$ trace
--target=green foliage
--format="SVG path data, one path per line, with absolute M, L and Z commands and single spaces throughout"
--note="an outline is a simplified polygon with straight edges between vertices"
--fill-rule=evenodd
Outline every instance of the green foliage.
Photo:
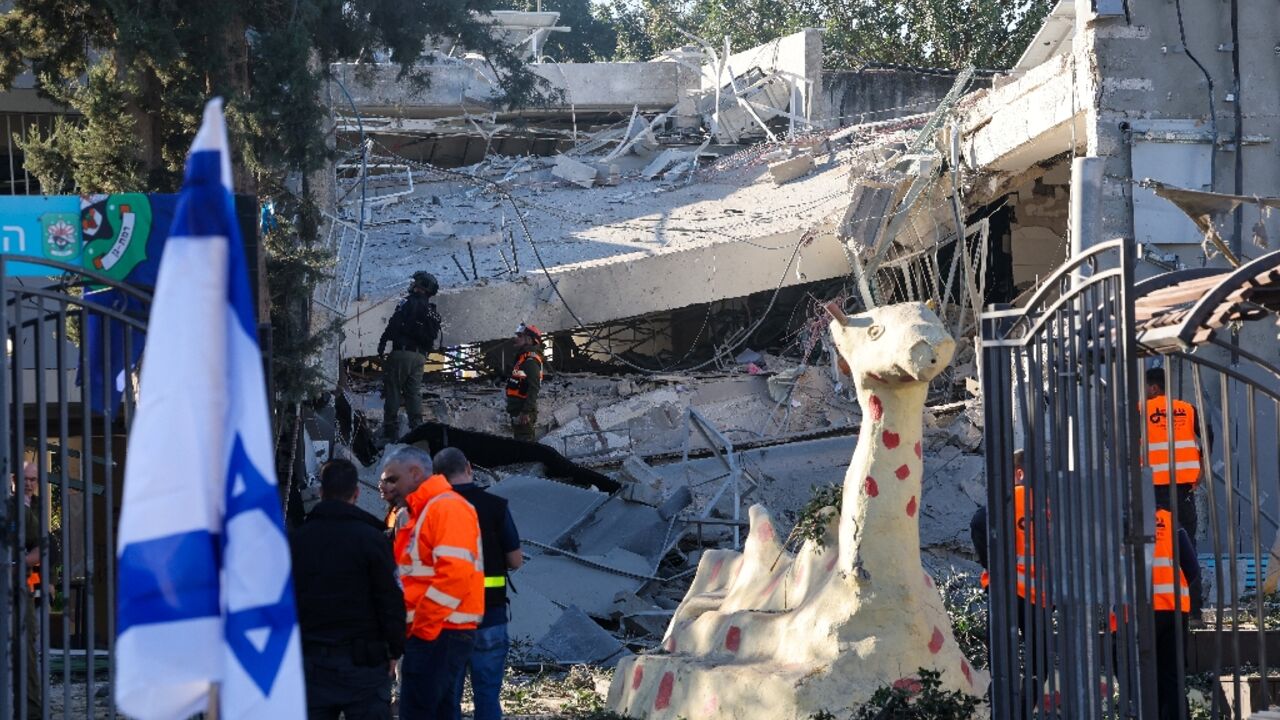
M 977 584 L 972 575 L 956 574 L 947 577 L 937 585 L 951 623 L 954 636 L 959 646 L 973 667 L 983 669 L 989 666 L 989 613 L 988 596 Z
M 538 102 L 545 84 L 527 68 L 514 50 L 495 38 L 476 16 L 497 8 L 507 0 L 237 0 L 209 3 L 130 3 L 102 0 L 12 0 L 0 14 L 0 86 L 7 87 L 28 68 L 36 74 L 39 91 L 75 112 L 72 119 L 58 120 L 48 134 L 33 133 L 23 145 L 25 164 L 47 192 L 176 191 L 180 185 L 186 154 L 208 98 L 224 96 L 238 191 L 273 198 L 279 225 L 264 236 L 273 330 L 273 379 L 279 408 L 313 398 L 325 383 L 313 361 L 335 327 L 312 328 L 310 301 L 317 283 L 324 278 L 333 261 L 317 241 L 316 215 L 305 178 L 322 167 L 330 152 L 326 145 L 322 83 L 332 61 L 368 59 L 373 51 L 385 51 L 401 68 L 401 76 L 423 80 L 419 62 L 432 60 L 425 52 L 431 38 L 446 38 L 486 56 L 510 105 Z M 285 190 L 302 180 L 300 197 Z
M 959 691 L 946 691 L 941 688 L 941 673 L 921 667 L 918 671 L 919 677 L 900 680 L 892 685 L 878 689 L 869 701 L 858 709 L 852 716 L 852 720 L 968 720 L 975 717 L 980 702 L 978 698 Z
M 836 483 L 814 487 L 810 498 L 800 512 L 793 530 L 789 538 L 789 544 L 799 546 L 808 541 L 813 541 L 820 546 L 825 545 L 825 532 L 831 517 L 830 507 L 838 517 L 842 504 L 843 485 Z
M 743 50 L 810 26 L 823 29 L 826 67 L 834 69 L 860 67 L 870 63 L 902 64 L 925 67 L 958 68 L 971 64 L 981 68 L 1002 69 L 1013 66 L 1055 3 L 1051 0 L 903 0 L 891 2 L 880 0 L 637 0 L 598 6 L 598 17 L 609 22 L 616 37 L 615 55 L 618 59 L 641 60 L 692 41 L 674 29 L 678 27 L 707 41 L 719 52 L 727 36 L 733 50 Z
M 301 237 L 314 236 L 314 228 L 300 228 L 304 223 L 313 222 L 314 213 L 308 205 L 279 214 L 276 227 L 263 234 L 263 245 L 267 254 L 267 272 L 270 279 L 272 339 L 272 381 L 280 407 L 286 407 L 315 398 L 331 384 L 314 361 L 326 343 L 331 341 L 341 332 L 338 320 L 318 330 L 309 326 L 312 316 L 308 311 L 316 286 L 328 277 L 332 264 L 332 256 L 327 250 L 312 243 L 297 241 Z
M 136 125 L 133 117 L 119 111 L 134 88 L 118 75 L 113 58 L 105 56 L 90 68 L 84 81 L 77 79 L 63 85 L 49 84 L 60 93 L 57 99 L 70 106 L 84 108 L 84 121 L 57 118 L 50 134 L 42 137 L 34 128 L 26 142 L 16 135 L 14 140 L 25 153 L 25 166 L 40 182 L 45 193 L 72 193 L 77 188 L 92 188 L 96 192 L 124 192 L 143 186 L 142 167 L 136 156 Z
M 903 0 L 893 3 L 864 0 L 849 2 L 824 0 L 824 44 L 827 63 L 833 67 L 857 67 L 867 63 L 895 63 L 926 67 L 959 68 L 970 64 L 981 68 L 1000 69 L 1012 68 L 1056 2 L 1052 0 Z

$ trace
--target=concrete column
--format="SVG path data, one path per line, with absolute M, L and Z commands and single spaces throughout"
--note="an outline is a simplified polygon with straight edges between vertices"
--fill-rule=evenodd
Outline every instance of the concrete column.
M 1103 174 L 1105 161 L 1102 157 L 1074 157 L 1072 164 L 1070 207 L 1070 256 L 1075 257 L 1102 241 L 1102 196 Z M 1077 271 L 1075 277 L 1077 283 L 1087 271 Z

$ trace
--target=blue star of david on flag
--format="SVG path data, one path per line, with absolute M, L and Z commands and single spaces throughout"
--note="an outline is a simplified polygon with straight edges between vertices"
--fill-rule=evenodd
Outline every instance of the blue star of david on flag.
M 244 253 L 232 203 L 230 162 L 220 99 L 210 102 L 188 159 L 184 183 L 160 265 L 144 353 L 137 411 L 130 436 L 119 534 L 116 702 L 122 713 L 140 720 L 178 720 L 207 709 L 212 688 L 218 688 L 220 717 L 304 719 L 306 713 L 299 634 L 293 597 L 289 548 L 282 524 L 260 351 Z

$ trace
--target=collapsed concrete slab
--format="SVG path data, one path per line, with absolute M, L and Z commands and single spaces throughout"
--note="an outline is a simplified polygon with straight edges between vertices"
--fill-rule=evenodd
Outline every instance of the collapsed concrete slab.
M 700 173 L 697 183 L 669 193 L 641 180 L 588 190 L 544 185 L 511 188 L 517 206 L 464 181 L 417 185 L 412 196 L 382 211 L 382 221 L 372 228 L 364 253 L 363 298 L 353 303 L 344 327 L 343 357 L 376 355 L 376 345 L 411 270 L 426 269 L 436 275 L 444 288 L 436 301 L 444 320 L 443 341 L 450 345 L 506 338 L 517 321 L 531 322 L 548 333 L 843 276 L 850 268 L 834 227 L 845 203 L 843 188 L 852 169 L 837 156 L 813 173 L 775 189 L 762 164 Z M 447 240 L 421 240 L 420 226 L 427 218 L 448 219 L 456 234 Z M 518 207 L 531 234 L 515 219 Z M 477 269 L 483 278 L 474 279 L 464 265 Z

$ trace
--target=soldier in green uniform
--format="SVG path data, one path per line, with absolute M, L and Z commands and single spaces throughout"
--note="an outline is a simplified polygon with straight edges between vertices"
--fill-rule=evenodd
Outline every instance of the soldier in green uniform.
M 421 386 L 426 353 L 435 349 L 441 326 L 441 318 L 434 304 L 429 301 L 438 291 L 438 283 L 434 276 L 424 271 L 414 272 L 406 297 L 398 304 L 379 341 L 378 354 L 383 357 L 384 436 L 389 443 L 398 439 L 398 414 L 402 402 L 407 412 L 410 431 L 423 422 Z M 384 356 L 385 348 L 389 341 L 393 347 L 390 355 Z
M 518 355 L 506 386 L 507 412 L 510 416 L 514 438 L 534 442 L 537 420 L 537 400 L 543 375 L 543 359 L 541 355 L 542 334 L 535 326 L 522 324 L 516 329 L 514 345 Z

